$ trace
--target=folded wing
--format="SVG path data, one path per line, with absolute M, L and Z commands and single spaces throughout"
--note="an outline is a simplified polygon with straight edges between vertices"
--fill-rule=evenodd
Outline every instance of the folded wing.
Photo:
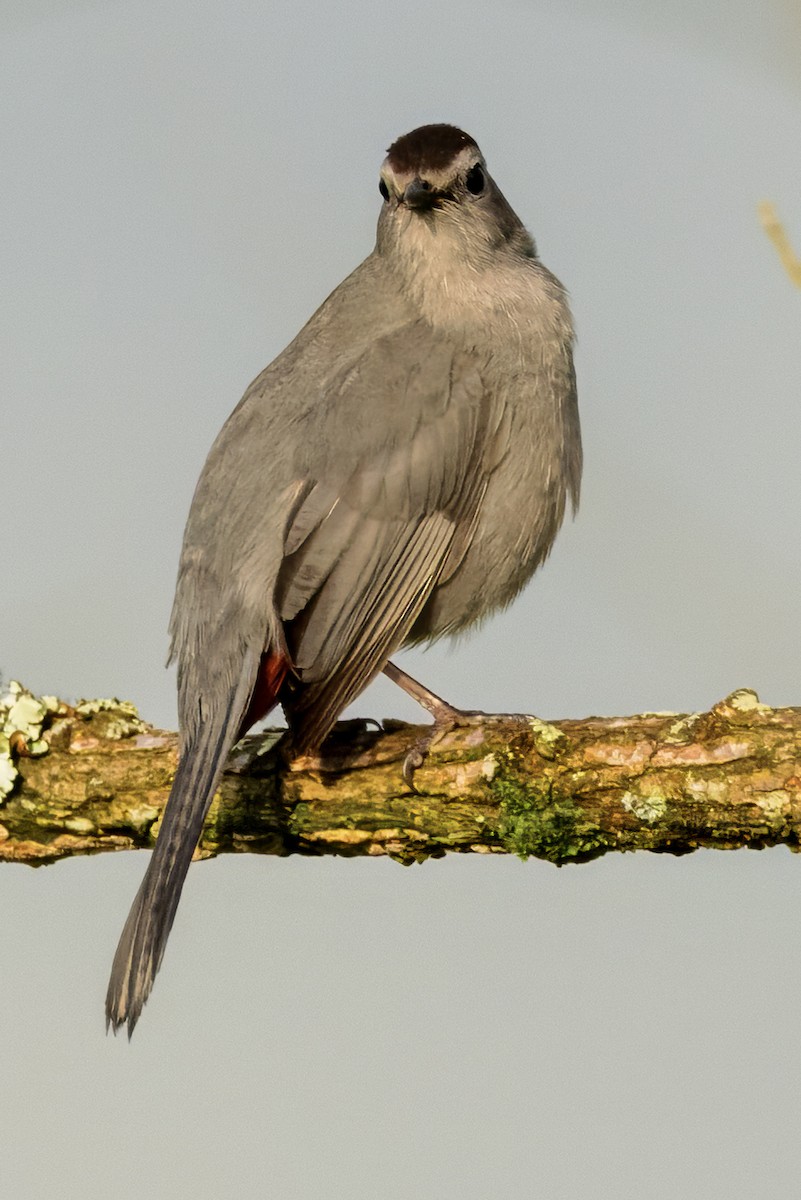
M 285 535 L 285 556 L 278 579 L 276 601 L 297 683 L 285 705 L 298 749 L 318 746 L 338 716 L 402 644 L 440 577 L 454 571 L 467 547 L 489 476 L 503 455 L 508 431 L 500 400 L 487 392 L 479 359 L 434 336 L 425 326 L 414 325 L 377 341 L 364 356 L 331 384 L 322 398 L 318 421 L 305 452 L 303 485 Z

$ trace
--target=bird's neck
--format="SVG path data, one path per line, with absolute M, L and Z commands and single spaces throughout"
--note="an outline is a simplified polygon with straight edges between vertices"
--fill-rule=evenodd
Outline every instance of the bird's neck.
M 562 340 L 570 327 L 570 318 L 562 288 L 538 260 L 511 249 L 484 254 L 477 252 L 466 258 L 463 249 L 441 244 L 434 255 L 428 246 L 407 246 L 407 253 L 388 255 L 386 265 L 396 277 L 398 286 L 414 310 L 431 325 L 459 341 L 490 348 L 502 338 L 507 345 L 526 340 L 535 328 L 539 336 L 550 333 Z

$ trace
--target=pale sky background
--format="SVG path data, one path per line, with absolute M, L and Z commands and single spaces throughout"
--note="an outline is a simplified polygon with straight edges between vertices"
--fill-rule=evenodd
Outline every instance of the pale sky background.
M 581 512 L 523 598 L 469 641 L 404 657 L 408 667 L 457 705 L 565 716 L 706 708 L 738 686 L 753 686 L 769 704 L 800 704 L 801 303 L 756 220 L 758 200 L 774 199 L 801 254 L 801 11 L 795 3 L 740 0 L 672 3 L 409 0 L 401 5 L 331 2 L 4 0 L 0 12 L 0 223 L 3 554 L 0 582 L 0 671 L 32 688 L 69 697 L 119 694 L 155 723 L 175 725 L 174 676 L 162 668 L 180 536 L 196 478 L 214 435 L 248 383 L 373 245 L 379 164 L 391 139 L 425 121 L 454 121 L 478 138 L 496 178 L 573 297 L 586 465 Z M 777 852 L 612 858 L 577 868 L 465 856 L 405 870 L 388 861 L 226 859 L 193 867 L 158 984 L 132 1041 L 103 1037 L 102 1002 L 115 942 L 146 863 L 142 853 L 0 870 L 2 1194 L 21 1198 L 276 1197 L 282 1200 L 519 1200 L 724 1200 L 795 1195 L 801 1130 L 801 860 Z M 380 682 L 357 703 L 360 714 L 417 716 L 397 690 Z

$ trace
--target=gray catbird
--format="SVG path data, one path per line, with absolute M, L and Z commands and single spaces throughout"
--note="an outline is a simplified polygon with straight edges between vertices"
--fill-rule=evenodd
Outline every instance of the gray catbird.
M 569 498 L 577 505 L 581 468 L 581 447 L 572 353 L 573 331 L 563 287 L 538 259 L 533 241 L 489 174 L 476 141 L 455 127 L 436 123 L 395 140 L 382 166 L 379 188 L 383 199 L 375 249 L 323 304 L 288 347 L 251 385 L 218 436 L 198 482 L 185 532 L 171 623 L 171 658 L 177 658 L 181 755 L 156 846 L 118 945 L 107 995 L 107 1023 L 133 1030 L 159 968 L 187 870 L 228 753 L 239 737 L 277 704 L 283 705 L 296 752 L 317 749 L 340 714 L 382 668 L 445 723 L 455 712 L 387 660 L 400 646 L 462 631 L 512 600 L 549 552 Z

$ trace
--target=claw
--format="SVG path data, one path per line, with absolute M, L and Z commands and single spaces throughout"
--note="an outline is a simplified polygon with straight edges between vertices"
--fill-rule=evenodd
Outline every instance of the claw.
M 415 773 L 424 763 L 426 755 L 420 748 L 419 743 L 414 743 L 408 750 L 403 762 L 402 770 L 402 774 L 404 781 L 412 792 L 417 795 L 421 795 L 414 782 L 414 777 Z
M 488 719 L 487 714 L 474 711 L 460 711 L 444 703 L 435 711 L 433 724 L 427 732 L 416 740 L 408 749 L 402 767 L 403 779 L 412 792 L 417 795 L 421 794 L 414 781 L 415 773 L 425 762 L 431 749 L 442 737 L 456 728 L 482 722 Z

